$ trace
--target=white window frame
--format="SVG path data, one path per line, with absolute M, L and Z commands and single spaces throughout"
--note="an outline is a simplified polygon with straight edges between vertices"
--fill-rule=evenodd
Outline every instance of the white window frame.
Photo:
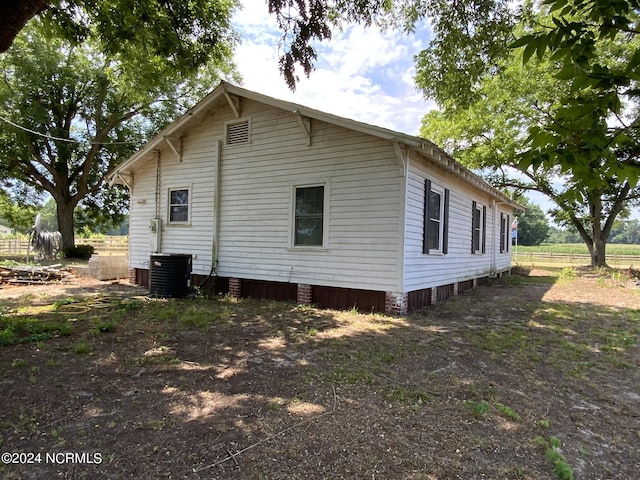
M 444 217 L 445 213 L 445 188 L 431 181 L 430 193 L 437 193 L 440 197 L 439 213 L 438 228 L 438 248 L 433 248 L 429 247 L 429 254 L 443 254 L 444 236 L 444 225 L 445 221 Z M 431 218 L 428 218 L 426 221 L 431 222 Z M 427 202 L 431 201 L 427 198 Z
M 328 249 L 329 229 L 329 213 L 330 183 L 327 181 L 318 181 L 320 182 L 300 183 L 291 184 L 290 197 L 290 218 L 289 241 L 289 248 L 297 251 L 301 250 L 324 251 Z M 298 189 L 303 188 L 311 188 L 313 187 L 324 187 L 323 198 L 322 245 L 304 245 L 296 244 L 296 194 Z
M 512 215 L 508 214 L 504 212 L 500 212 L 500 241 L 499 250 L 501 254 L 509 254 L 512 240 L 512 225 L 513 219 Z
M 475 209 L 473 213 L 472 223 L 474 227 L 474 235 L 472 241 L 474 242 L 473 247 L 473 254 L 481 254 L 485 253 L 483 250 L 483 243 L 486 242 L 485 229 L 486 228 L 484 216 L 486 211 L 486 207 L 480 203 L 476 202 L 475 205 Z M 478 232 L 478 248 L 476 248 L 475 243 L 475 233 L 476 229 Z M 477 229 L 475 227 L 475 218 L 476 212 L 479 216 L 479 219 Z
M 167 189 L 167 224 L 172 225 L 189 225 L 191 221 L 192 203 L 192 188 L 188 186 L 183 186 L 179 187 L 171 187 Z M 182 191 L 187 190 L 188 200 L 187 205 L 187 221 L 179 221 L 171 219 L 171 209 L 172 205 L 171 200 L 171 193 L 177 191 Z

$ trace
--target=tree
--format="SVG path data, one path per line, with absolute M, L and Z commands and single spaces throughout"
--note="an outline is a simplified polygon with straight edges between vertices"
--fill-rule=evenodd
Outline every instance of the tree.
M 219 56 L 221 51 L 229 47 L 232 30 L 230 25 L 231 13 L 238 5 L 237 0 L 17 0 L 4 0 L 0 6 L 0 52 L 6 52 L 16 36 L 32 17 L 39 17 L 62 38 L 75 41 L 93 40 L 105 54 L 122 56 L 134 61 L 144 61 L 145 57 L 164 59 L 184 71 L 187 66 L 191 70 L 208 62 L 211 57 Z
M 640 244 L 640 220 L 636 219 L 631 220 L 616 222 L 616 224 L 612 230 L 611 235 L 611 243 L 632 244 Z
M 529 149 L 521 158 L 522 167 L 532 164 L 554 165 L 559 161 L 567 171 L 587 181 L 595 166 L 615 171 L 621 181 L 628 180 L 632 187 L 637 184 L 640 171 L 638 156 L 640 152 L 638 107 L 640 71 L 640 3 L 636 0 L 547 0 L 542 3 L 546 7 L 545 16 L 533 15 L 524 18 L 526 29 L 512 46 L 523 48 L 523 62 L 529 64 L 536 59 L 551 59 L 556 67 L 554 71 L 555 77 L 566 82 L 569 87 L 560 99 L 560 106 L 545 112 L 548 118 L 544 124 L 530 128 Z
M 517 217 L 518 225 L 518 244 L 526 246 L 534 245 L 538 245 L 545 241 L 549 232 L 549 224 L 544 213 L 540 207 L 530 202 L 524 197 L 518 199 L 519 203 L 526 207 L 525 212 L 516 212 L 515 216 Z
M 0 25 L 0 52 L 4 52 L 9 48 L 15 37 L 32 17 L 36 16 L 44 10 L 52 0 L 4 0 L 0 6 L 0 19 L 2 19 Z
M 360 23 L 368 26 L 374 24 L 385 27 L 393 26 L 411 33 L 419 19 L 428 18 L 436 35 L 432 44 L 436 55 L 448 62 L 440 64 L 441 68 L 433 71 L 435 83 L 445 71 L 457 78 L 457 88 L 452 88 L 452 92 L 458 93 L 473 84 L 473 78 L 486 70 L 486 66 L 508 46 L 509 33 L 514 20 L 508 0 L 460 0 L 453 2 L 446 0 L 398 0 L 391 2 L 382 0 L 354 1 L 328 0 L 268 0 L 269 12 L 275 16 L 283 33 L 280 42 L 282 54 L 279 60 L 280 69 L 289 87 L 293 89 L 299 79 L 295 68 L 300 66 L 307 77 L 313 70 L 318 55 L 313 42 L 331 38 L 333 31 L 341 29 L 345 23 Z M 437 54 L 442 49 L 453 54 L 448 56 Z M 461 63 L 465 64 L 466 72 L 458 68 Z
M 0 190 L 0 223 L 17 231 L 23 233 L 27 233 L 33 224 L 37 211 L 33 206 L 24 204 L 24 203 L 15 201 L 7 194 Z
M 558 159 L 554 165 L 547 162 L 522 162 L 522 156 L 528 145 L 531 129 L 548 122 L 548 112 L 562 107 L 561 101 L 570 93 L 571 84 L 555 76 L 555 63 L 543 60 L 522 65 L 522 51 L 512 51 L 510 55 L 501 61 L 495 75 L 485 75 L 475 88 L 474 99 L 459 102 L 454 98 L 446 102 L 440 111 L 432 111 L 424 117 L 422 134 L 443 146 L 463 163 L 472 168 L 482 169 L 487 177 L 495 186 L 517 191 L 536 190 L 548 196 L 559 207 L 550 212 L 559 224 L 575 228 L 591 252 L 592 264 L 596 266 L 606 265 L 606 244 L 615 219 L 626 212 L 630 204 L 638 201 L 640 190 L 632 185 L 629 179 L 621 178 L 619 170 L 610 168 L 610 157 L 621 156 L 624 161 L 632 149 L 613 144 L 601 159 L 592 158 L 590 174 L 586 177 L 582 169 L 572 170 L 569 156 L 563 157 L 568 166 Z M 422 76 L 429 72 L 419 71 L 417 81 L 420 86 Z
M 93 208 L 113 216 L 121 213 L 122 197 L 112 190 L 103 190 L 105 174 L 122 159 L 132 154 L 148 134 L 184 109 L 210 87 L 219 72 L 228 72 L 230 68 L 226 49 L 199 73 L 184 73 L 178 66 L 159 61 L 158 57 L 143 61 L 134 69 L 127 58 L 103 55 L 93 42 L 74 43 L 50 35 L 50 30 L 45 22 L 34 20 L 18 37 L 0 61 L 4 72 L 4 80 L 0 85 L 0 114 L 6 125 L 0 133 L 0 168 L 5 186 L 19 193 L 26 190 L 49 193 L 56 202 L 58 227 L 63 236 L 63 249 L 74 246 L 74 210 L 84 200 L 84 208 Z M 146 55 L 142 48 L 139 56 Z
M 550 243 L 580 243 L 581 239 L 577 232 L 573 229 L 570 230 L 562 229 L 551 225 L 549 234 L 545 242 Z

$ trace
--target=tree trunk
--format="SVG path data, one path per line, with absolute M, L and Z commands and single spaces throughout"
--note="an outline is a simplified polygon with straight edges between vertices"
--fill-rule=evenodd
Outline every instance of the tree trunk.
M 608 264 L 606 262 L 606 242 L 600 238 L 596 238 L 591 244 L 589 249 L 591 256 L 591 267 L 608 267 Z
M 74 223 L 74 213 L 75 205 L 70 203 L 57 201 L 57 212 L 58 230 L 62 236 L 62 249 L 72 248 L 75 244 Z
M 593 246 L 591 250 L 591 267 L 607 267 L 606 260 L 606 242 L 608 234 L 603 230 L 602 225 L 603 206 L 602 205 L 602 194 L 599 193 L 590 198 L 590 209 L 592 225 L 592 240 Z
M 0 52 L 5 52 L 11 45 L 15 37 L 31 18 L 43 11 L 52 0 L 3 0 L 0 6 L 0 16 L 3 20 L 2 25 L 2 29 L 0 29 Z

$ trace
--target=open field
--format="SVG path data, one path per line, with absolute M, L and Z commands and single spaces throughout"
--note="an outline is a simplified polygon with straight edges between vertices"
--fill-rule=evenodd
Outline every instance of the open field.
M 583 243 L 570 243 L 566 244 L 543 244 L 535 246 L 526 246 L 518 245 L 516 250 L 520 253 L 545 253 L 568 254 L 583 254 L 588 255 L 588 251 L 587 246 Z M 622 244 L 607 244 L 607 255 L 614 256 L 623 255 L 636 256 L 640 257 L 640 245 Z
M 590 259 L 586 245 L 582 243 L 574 244 L 544 244 L 537 246 L 518 246 L 513 248 L 512 255 L 514 265 L 545 267 L 554 266 L 585 266 L 590 264 Z M 610 266 L 625 268 L 632 266 L 640 268 L 640 245 L 607 244 L 608 262 Z M 102 238 L 78 239 L 76 243 L 93 245 L 97 254 L 104 255 L 127 255 L 127 236 L 106 236 Z M 0 256 L 23 261 L 26 257 L 28 243 L 26 237 L 21 239 L 11 238 L 0 238 Z
M 509 276 L 405 318 L 324 310 L 293 304 L 224 298 L 169 300 L 147 298 L 146 292 L 122 283 L 80 282 L 55 286 L 0 288 L 0 451 L 16 453 L 0 469 L 0 476 L 7 479 L 82 478 L 262 479 L 343 478 L 382 479 L 636 479 L 640 462 L 640 286 L 619 272 L 564 270 L 561 275 L 538 270 L 527 276 Z
M 544 244 L 536 246 L 514 246 L 512 252 L 512 261 L 514 265 L 545 267 L 554 266 L 585 266 L 590 265 L 590 256 L 584 243 L 578 244 Z M 640 245 L 607 244 L 607 261 L 610 266 L 621 268 L 640 268 Z

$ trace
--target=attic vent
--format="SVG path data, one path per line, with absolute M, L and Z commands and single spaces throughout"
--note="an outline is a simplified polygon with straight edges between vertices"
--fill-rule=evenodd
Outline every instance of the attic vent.
M 227 145 L 231 145 L 247 143 L 249 142 L 249 121 L 247 120 L 240 123 L 228 124 L 227 127 L 227 133 L 226 137 Z

